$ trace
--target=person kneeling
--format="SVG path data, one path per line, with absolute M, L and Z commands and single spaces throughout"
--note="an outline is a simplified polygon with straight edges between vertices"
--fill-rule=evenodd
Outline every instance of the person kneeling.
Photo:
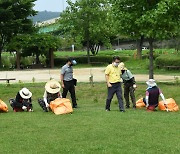
M 53 101 L 57 98 L 61 98 L 60 90 L 61 86 L 60 86 L 59 82 L 53 79 L 53 80 L 48 81 L 45 86 L 45 91 L 43 97 L 43 99 L 38 99 L 38 102 L 41 107 L 44 110 L 42 111 L 48 112 L 49 110 L 49 106 L 51 101 Z
M 162 99 L 165 105 L 166 105 L 166 101 L 164 96 L 160 89 L 156 86 L 158 85 L 156 84 L 154 79 L 149 79 L 146 83 L 148 87 L 146 90 L 146 96 L 147 97 L 143 98 L 143 102 L 146 104 L 147 110 L 148 111 L 155 111 L 155 108 L 158 106 L 159 102 L 159 97 L 160 95 Z
M 10 104 L 13 109 L 14 112 L 22 111 L 26 111 L 31 112 L 33 111 L 32 100 L 31 102 L 32 93 L 26 88 L 22 88 L 17 94 L 15 99 L 11 99 L 9 100 Z

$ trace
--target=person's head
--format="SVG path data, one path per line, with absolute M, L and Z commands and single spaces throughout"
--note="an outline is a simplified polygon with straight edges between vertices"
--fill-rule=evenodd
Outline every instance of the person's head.
M 28 99 L 32 97 L 32 93 L 26 88 L 22 88 L 19 92 L 20 96 L 24 99 L 26 99 L 24 100 Z
M 60 86 L 59 82 L 53 79 L 49 81 L 48 81 L 45 86 L 45 90 L 49 93 L 51 94 L 55 94 L 59 92 L 60 92 L 60 90 L 61 86 Z
M 67 61 L 66 61 L 69 66 L 72 66 L 77 64 L 77 62 L 72 58 L 68 58 Z
M 118 67 L 118 66 L 120 63 L 120 57 L 118 56 L 114 56 L 112 60 L 112 64 L 116 67 Z
M 154 79 L 149 79 L 146 83 L 148 87 L 153 87 L 157 86 L 157 85 Z

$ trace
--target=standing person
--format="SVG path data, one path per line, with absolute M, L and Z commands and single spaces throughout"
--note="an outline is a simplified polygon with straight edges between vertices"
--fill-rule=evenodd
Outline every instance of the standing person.
M 15 99 L 11 99 L 9 100 L 10 104 L 13 109 L 14 112 L 22 111 L 26 111 L 31 112 L 33 111 L 32 101 L 31 96 L 32 98 L 32 93 L 29 91 L 30 90 L 26 88 L 22 88 L 17 94 Z
M 50 111 L 49 110 L 49 106 L 51 101 L 53 101 L 57 98 L 61 98 L 61 95 L 60 90 L 61 86 L 60 86 L 59 82 L 53 79 L 49 81 L 45 84 L 45 93 L 44 91 L 43 99 L 38 99 L 38 102 L 42 109 L 46 112 Z
M 125 112 L 123 103 L 122 94 L 121 81 L 120 74 L 121 76 L 121 71 L 119 67 L 120 59 L 118 56 L 114 56 L 112 62 L 112 64 L 109 64 L 106 68 L 105 73 L 105 77 L 107 85 L 108 91 L 108 95 L 106 101 L 106 108 L 105 106 L 106 111 L 110 111 L 110 105 L 113 97 L 116 92 L 117 99 L 118 97 L 119 108 L 120 112 Z
M 75 79 L 73 79 L 73 70 L 72 66 L 77 64 L 77 63 L 74 59 L 70 58 L 68 58 L 66 64 L 62 67 L 61 72 L 61 77 L 60 75 L 61 80 L 61 84 L 63 89 L 62 97 L 65 98 L 66 98 L 68 91 L 70 92 L 72 101 L 72 106 L 73 108 L 77 108 L 76 96 L 75 92 L 75 88 L 77 80 Z
M 146 105 L 148 111 L 154 111 L 157 106 L 158 106 L 159 102 L 159 97 L 160 95 L 166 107 L 166 101 L 164 96 L 160 89 L 156 86 L 158 85 L 156 84 L 154 79 L 149 79 L 146 83 L 148 87 L 146 90 L 146 96 L 147 97 L 143 98 L 143 101 Z
M 136 107 L 136 101 L 134 92 L 136 87 L 135 80 L 134 76 L 132 74 L 125 66 L 123 62 L 121 62 L 119 66 L 120 66 L 121 72 L 122 73 L 121 78 L 123 79 L 124 89 L 124 96 L 126 103 L 126 108 L 130 108 L 129 97 L 129 93 L 130 95 L 133 106 L 134 110 Z

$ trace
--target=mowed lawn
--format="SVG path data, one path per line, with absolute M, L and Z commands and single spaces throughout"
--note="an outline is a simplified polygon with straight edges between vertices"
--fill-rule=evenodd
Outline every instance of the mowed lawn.
M 37 102 L 37 99 L 42 97 L 44 90 L 44 83 L 34 83 L 30 84 L 11 84 L 9 87 L 4 84 L 0 84 L 0 98 L 8 104 L 8 99 L 14 97 L 19 89 L 23 87 L 29 88 L 33 94 L 34 113 L 30 113 L 24 112 L 14 113 L 10 107 L 9 113 L 0 113 L 0 153 L 5 154 L 9 153 L 22 154 L 30 153 L 38 154 L 45 153 L 43 154 L 70 153 L 90 153 L 94 154 L 98 153 L 117 154 L 146 154 L 165 153 L 180 154 L 180 112 L 170 113 L 162 111 L 152 112 L 148 112 L 144 109 L 129 109 L 124 113 L 120 113 L 119 111 L 116 97 L 113 99 L 110 112 L 106 112 L 104 109 L 107 92 L 105 83 L 95 83 L 94 87 L 92 87 L 87 83 L 78 83 L 76 89 L 79 108 L 74 110 L 73 114 L 63 115 L 57 116 L 51 112 L 47 113 L 43 113 Z M 180 86 L 173 84 L 158 84 L 164 93 L 166 98 L 173 97 L 180 106 Z M 136 93 L 137 99 L 144 95 L 146 87 L 145 84 L 139 83 Z

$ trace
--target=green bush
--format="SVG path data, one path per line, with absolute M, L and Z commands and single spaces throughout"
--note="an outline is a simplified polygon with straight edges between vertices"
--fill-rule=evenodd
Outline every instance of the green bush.
M 16 57 L 12 56 L 10 56 L 2 55 L 2 64 L 4 68 L 9 68 L 7 69 L 12 68 L 14 68 L 16 64 L 15 65 L 16 61 Z
M 160 55 L 160 56 L 156 58 L 155 62 L 156 66 L 162 67 L 167 66 L 180 66 L 180 55 L 176 54 L 172 55 L 174 54 L 166 54 L 164 55 Z
M 112 62 L 112 56 L 91 56 L 90 59 L 91 62 L 96 62 L 107 63 L 107 64 Z M 61 57 L 63 58 L 58 57 L 60 58 L 55 58 L 54 60 L 55 66 L 64 65 L 66 63 L 67 57 Z M 80 57 L 75 57 L 75 61 L 76 60 L 78 64 L 87 64 L 87 56 L 82 56 Z M 123 62 L 128 60 L 130 57 L 126 56 L 120 56 L 121 61 L 123 61 Z

